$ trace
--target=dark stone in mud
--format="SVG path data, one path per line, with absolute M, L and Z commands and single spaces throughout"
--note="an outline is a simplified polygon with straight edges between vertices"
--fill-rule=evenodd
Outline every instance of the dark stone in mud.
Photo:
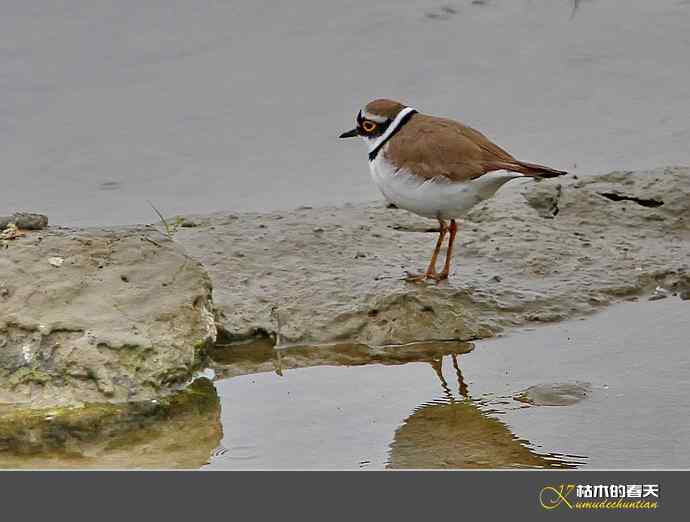
M 574 404 L 587 398 L 591 392 L 591 385 L 588 383 L 575 382 L 577 383 L 551 383 L 532 386 L 523 391 L 515 397 L 515 400 L 537 406 L 566 406 Z
M 28 230 L 40 230 L 46 228 L 48 225 L 48 217 L 41 214 L 18 212 L 9 217 L 5 216 L 5 217 L 0 216 L 0 230 L 6 228 L 10 223 L 14 223 L 19 229 Z
M 687 261 L 690 257 L 690 169 L 678 167 L 634 172 L 614 172 L 599 176 L 564 177 L 538 183 L 520 179 L 507 184 L 492 199 L 478 206 L 461 222 L 450 280 L 437 284 L 411 284 L 402 280 L 405 270 L 416 271 L 425 267 L 436 239 L 429 231 L 437 225 L 404 211 L 390 211 L 377 204 L 287 212 L 276 214 L 243 213 L 230 222 L 224 215 L 193 216 L 198 228 L 179 230 L 174 237 L 206 267 L 212 279 L 219 326 L 236 338 L 248 337 L 257 331 L 277 333 L 288 343 L 356 342 L 375 346 L 425 340 L 470 340 L 492 336 L 503 330 L 532 321 L 550 322 L 588 314 L 610 303 L 652 293 L 656 287 L 670 288 L 688 277 Z M 615 202 L 599 194 L 624 193 L 626 198 Z M 652 200 L 664 203 L 653 208 L 640 204 L 636 200 Z M 664 219 L 648 220 L 650 212 Z M 279 311 L 280 326 L 272 310 Z M 257 234 L 258 223 L 267 225 Z
M 668 297 L 669 296 L 669 292 L 665 289 L 657 288 L 654 293 L 647 299 L 650 301 L 655 301 L 664 299 Z
M 198 223 L 192 220 L 186 218 L 182 218 L 180 221 L 180 226 L 184 228 L 194 228 L 198 226 Z

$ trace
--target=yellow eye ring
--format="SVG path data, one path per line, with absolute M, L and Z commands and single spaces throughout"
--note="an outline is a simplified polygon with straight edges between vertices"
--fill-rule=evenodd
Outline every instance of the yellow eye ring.
M 367 132 L 371 132 L 377 127 L 376 123 L 369 121 L 364 121 L 362 124 L 363 129 Z

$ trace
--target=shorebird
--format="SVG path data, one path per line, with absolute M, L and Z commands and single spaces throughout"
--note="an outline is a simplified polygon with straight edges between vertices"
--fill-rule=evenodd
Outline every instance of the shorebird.
M 420 274 L 408 274 L 406 280 L 416 282 L 428 280 L 440 281 L 448 278 L 457 228 L 456 219 L 465 216 L 473 206 L 493 196 L 502 185 L 516 178 L 553 178 L 567 173 L 541 165 L 520 161 L 492 142 L 480 132 L 454 120 L 422 114 L 415 109 L 393 100 L 377 99 L 367 104 L 356 116 L 357 127 L 341 134 L 340 138 L 362 137 L 367 144 L 370 171 L 374 182 L 388 202 L 421 216 L 438 220 L 440 226 L 438 238 L 429 264 L 425 272 Z M 444 266 L 440 273 L 436 271 L 437 258 L 447 233 L 449 237 Z

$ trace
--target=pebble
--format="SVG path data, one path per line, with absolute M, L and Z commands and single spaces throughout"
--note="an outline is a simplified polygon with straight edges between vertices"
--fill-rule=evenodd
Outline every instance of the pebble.
M 649 297 L 648 300 L 650 301 L 654 301 L 664 299 L 668 297 L 669 295 L 669 291 L 661 287 L 657 287 L 655 290 L 654 294 Z
M 513 398 L 517 401 L 537 406 L 566 406 L 574 404 L 583 400 L 589 397 L 591 393 L 591 384 L 583 382 L 577 382 L 573 383 L 550 383 L 534 385 L 524 390 Z

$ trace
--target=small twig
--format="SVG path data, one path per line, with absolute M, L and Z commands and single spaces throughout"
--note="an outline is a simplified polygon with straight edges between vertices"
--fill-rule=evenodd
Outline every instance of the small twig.
M 277 349 L 281 343 L 281 326 L 282 328 L 278 307 L 274 305 L 271 308 L 271 315 L 275 322 L 276 326 L 276 339 L 274 349 Z
M 145 240 L 153 244 L 159 248 L 163 248 L 162 247 L 160 244 L 153 240 L 147 237 L 144 237 L 144 241 Z
M 152 208 L 158 216 L 160 220 L 164 227 L 166 235 L 170 238 L 172 239 L 173 232 L 174 232 L 163 216 L 161 212 L 155 207 L 151 201 L 147 200 L 148 203 Z
M 274 352 L 276 356 L 276 359 L 274 359 L 274 367 L 276 374 L 282 377 L 283 375 L 283 371 L 281 353 L 282 350 L 275 350 L 274 348 Z
M 432 233 L 439 233 L 440 231 L 439 227 L 428 227 L 417 225 L 411 225 L 413 226 L 405 225 L 397 225 L 397 224 L 390 227 L 394 230 L 403 232 Z

